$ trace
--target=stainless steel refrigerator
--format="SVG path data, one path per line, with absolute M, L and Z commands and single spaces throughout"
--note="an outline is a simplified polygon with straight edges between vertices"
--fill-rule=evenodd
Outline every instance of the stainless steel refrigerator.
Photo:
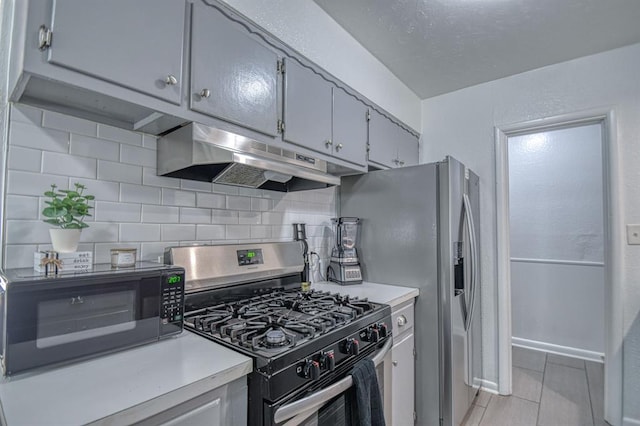
M 416 398 L 415 403 L 418 425 L 460 425 L 478 391 L 482 377 L 480 303 L 479 202 L 479 177 L 451 156 L 441 162 L 396 169 L 370 172 L 365 175 L 343 178 L 340 190 L 340 215 L 361 218 L 360 240 L 357 247 L 365 281 L 420 288 L 420 294 L 416 302 L 415 341 L 416 356 L 415 367 Z

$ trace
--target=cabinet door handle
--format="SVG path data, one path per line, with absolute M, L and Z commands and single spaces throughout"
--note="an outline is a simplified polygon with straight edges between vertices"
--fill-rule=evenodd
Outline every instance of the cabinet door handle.
M 404 160 L 399 160 L 398 164 L 401 166 L 404 166 L 405 162 Z
M 399 162 L 401 162 L 397 159 L 393 159 L 392 162 L 397 165 L 399 165 Z
M 206 88 L 200 92 L 200 96 L 203 98 L 209 98 L 211 94 L 210 90 Z
M 325 145 L 327 149 L 328 148 L 333 145 L 333 143 L 331 139 L 329 139 L 325 141 Z
M 404 315 L 400 315 L 397 319 L 397 323 L 399 327 L 402 327 L 406 325 L 407 321 L 406 317 Z
M 398 361 L 392 361 L 392 363 L 394 367 L 398 365 Z
M 166 85 L 170 85 L 171 86 L 176 85 L 178 82 L 177 78 L 174 75 L 168 74 L 165 80 Z
M 343 148 L 343 144 L 342 143 L 338 143 L 335 148 L 336 150 L 337 151 L 338 151 Z

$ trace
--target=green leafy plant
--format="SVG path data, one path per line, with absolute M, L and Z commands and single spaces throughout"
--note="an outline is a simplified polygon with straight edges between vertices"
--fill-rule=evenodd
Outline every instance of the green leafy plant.
M 94 200 L 94 196 L 84 194 L 85 186 L 78 183 L 74 183 L 75 189 L 65 190 L 58 190 L 55 184 L 51 184 L 51 190 L 45 192 L 43 195 L 49 199 L 44 202 L 48 205 L 43 209 L 42 213 L 46 218 L 44 222 L 57 226 L 64 229 L 80 229 L 89 227 L 84 221 L 84 217 L 90 217 L 89 210 L 93 208 L 87 202 Z

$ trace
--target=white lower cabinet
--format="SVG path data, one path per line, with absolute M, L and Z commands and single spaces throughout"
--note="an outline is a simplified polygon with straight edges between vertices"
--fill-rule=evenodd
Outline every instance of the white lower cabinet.
M 414 422 L 415 402 L 415 378 L 414 331 L 413 327 L 414 313 L 413 299 L 410 303 L 404 304 L 395 308 L 392 314 L 394 339 L 391 356 L 391 425 L 396 426 L 412 426 Z

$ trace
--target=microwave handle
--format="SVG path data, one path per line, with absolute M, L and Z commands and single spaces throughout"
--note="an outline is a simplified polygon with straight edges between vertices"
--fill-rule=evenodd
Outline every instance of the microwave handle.
M 325 403 L 333 398 L 349 389 L 353 384 L 352 376 L 349 375 L 328 387 L 292 403 L 284 405 L 277 409 L 274 415 L 274 422 L 279 423 L 301 414 L 311 414 Z M 382 363 L 387 354 L 390 350 L 393 344 L 393 340 L 391 335 L 382 348 L 383 349 L 371 358 L 376 366 Z

